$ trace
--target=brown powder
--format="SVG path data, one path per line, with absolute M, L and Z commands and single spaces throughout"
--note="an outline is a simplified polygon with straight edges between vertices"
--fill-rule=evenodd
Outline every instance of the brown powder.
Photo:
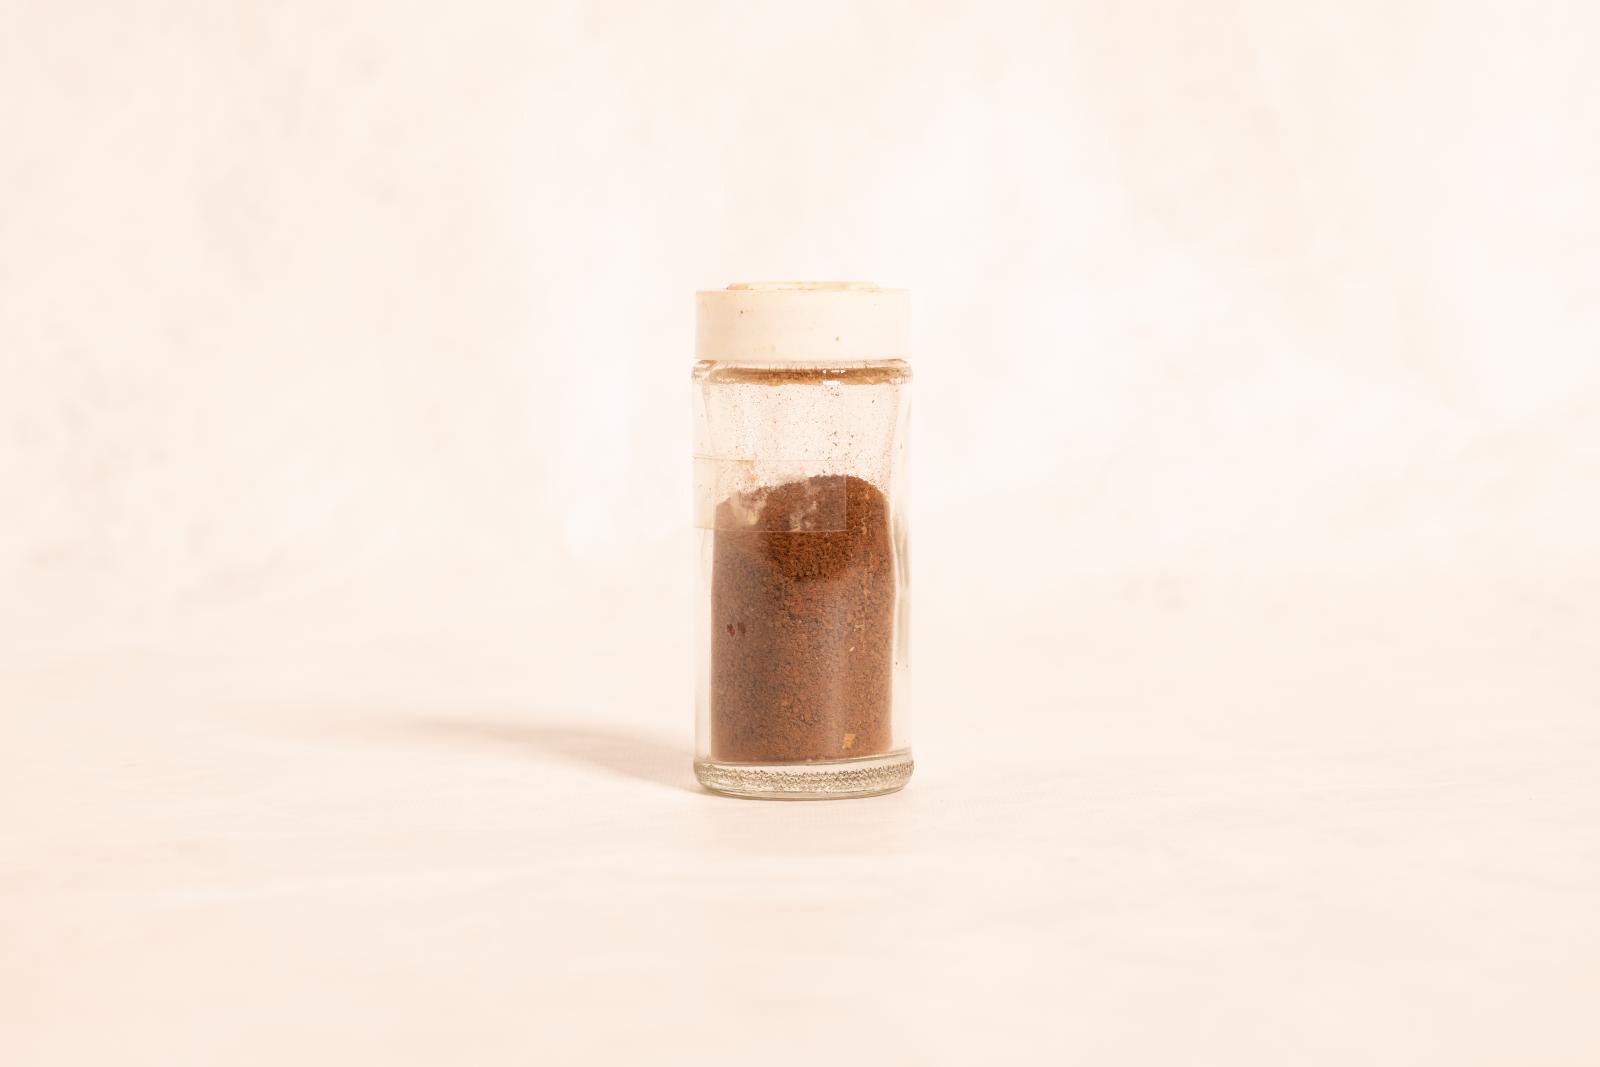
M 733 762 L 778 762 L 824 760 L 882 754 L 890 749 L 896 574 L 887 503 L 882 492 L 865 479 L 830 474 L 792 482 L 720 506 L 713 550 L 710 713 L 712 758 Z M 843 529 L 812 532 L 800 530 L 817 511 L 818 501 L 837 501 L 843 488 Z M 747 518 L 743 526 L 735 521 L 735 507 Z

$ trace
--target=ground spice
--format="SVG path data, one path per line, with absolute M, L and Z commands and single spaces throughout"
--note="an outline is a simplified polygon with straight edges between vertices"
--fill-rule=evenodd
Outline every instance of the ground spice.
M 881 754 L 890 750 L 896 572 L 887 502 L 880 489 L 855 476 L 823 475 L 785 484 L 720 504 L 713 549 L 710 719 L 713 758 L 733 762 L 783 762 L 837 759 Z M 804 531 L 820 501 L 837 501 L 843 492 L 843 529 Z

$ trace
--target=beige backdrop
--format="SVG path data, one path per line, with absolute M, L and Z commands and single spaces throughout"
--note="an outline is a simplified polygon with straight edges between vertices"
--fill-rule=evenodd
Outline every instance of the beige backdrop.
M 782 1063 L 844 1050 L 905 1063 L 1084 1054 L 1091 1062 L 1594 1063 L 1600 974 L 1600 551 L 1600 15 L 1590 3 L 1215 3 L 13 4 L 0 39 L 0 1037 L 25 1063 L 672 1059 L 760 1046 Z M 688 392 L 693 288 L 786 277 L 866 277 L 916 291 L 917 782 L 893 800 L 803 808 L 725 803 L 690 792 Z

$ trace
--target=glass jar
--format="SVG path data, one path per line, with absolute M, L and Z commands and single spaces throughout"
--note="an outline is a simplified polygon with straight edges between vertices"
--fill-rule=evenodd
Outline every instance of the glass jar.
M 697 599 L 697 778 L 712 791 L 741 797 L 811 799 L 871 796 L 900 789 L 911 776 L 907 532 L 907 427 L 909 412 L 909 293 L 865 283 L 744 283 L 697 294 L 697 362 L 694 369 L 695 504 L 699 559 Z

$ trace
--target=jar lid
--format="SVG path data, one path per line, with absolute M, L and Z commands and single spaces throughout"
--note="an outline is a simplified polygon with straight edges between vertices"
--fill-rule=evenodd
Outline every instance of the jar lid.
M 908 358 L 910 354 L 910 290 L 886 289 L 867 281 L 790 281 L 735 283 L 724 289 L 696 292 L 696 359 L 762 362 L 865 361 Z

